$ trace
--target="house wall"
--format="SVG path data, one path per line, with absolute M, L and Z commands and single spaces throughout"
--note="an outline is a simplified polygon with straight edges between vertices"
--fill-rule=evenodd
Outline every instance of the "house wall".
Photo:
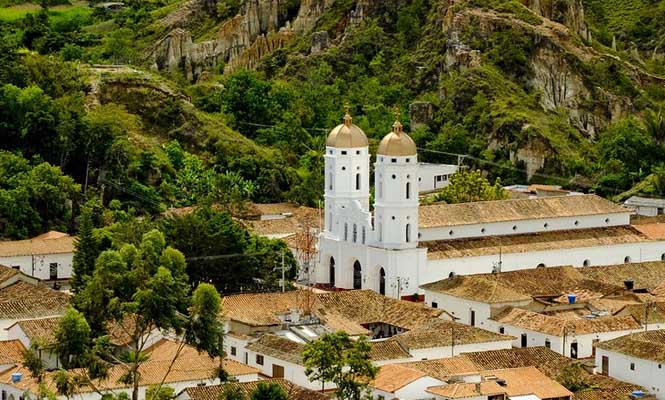
M 6 265 L 11 267 L 16 266 L 20 266 L 20 271 L 26 274 L 42 280 L 50 280 L 50 263 L 58 263 L 58 279 L 67 279 L 71 277 L 72 273 L 72 269 L 73 253 L 63 253 L 61 254 L 49 254 L 29 256 L 0 257 L 0 264 Z M 33 264 L 33 257 L 34 259 L 34 267 Z
M 438 386 L 444 384 L 443 382 L 434 378 L 427 376 L 425 376 L 401 388 L 394 392 L 389 392 L 371 387 L 372 395 L 372 399 L 377 400 L 382 398 L 386 400 L 398 399 L 403 400 L 416 400 L 432 398 L 432 395 L 426 392 L 427 387 Z
M 513 347 L 520 348 L 522 334 L 527 334 L 527 347 L 546 346 L 546 340 L 550 340 L 550 349 L 567 357 L 571 357 L 571 343 L 577 343 L 578 347 L 578 358 L 584 358 L 593 356 L 593 347 L 594 341 L 605 341 L 631 333 L 640 330 L 625 330 L 578 335 L 573 332 L 567 334 L 565 340 L 565 352 L 564 349 L 564 336 L 551 335 L 526 329 L 508 324 L 501 324 L 495 321 L 489 320 L 488 324 L 492 331 L 499 332 L 502 326 L 504 329 L 504 333 L 515 337 L 512 343 Z
M 31 341 L 30 340 L 18 324 L 12 324 L 6 331 L 7 336 L 7 340 L 19 340 L 25 347 L 29 349 L 31 345 Z M 46 369 L 56 369 L 60 368 L 60 364 L 57 355 L 52 352 L 45 350 L 38 350 L 37 353 L 42 361 L 43 361 Z
M 655 395 L 657 399 L 661 400 L 665 399 L 665 366 L 655 361 L 646 360 L 599 348 L 596 353 L 595 361 L 596 367 L 596 373 L 602 373 L 602 356 L 608 357 L 608 375 L 619 380 L 642 386 Z M 632 362 L 634 365 L 634 370 L 629 369 Z
M 297 385 L 313 390 L 321 390 L 321 382 L 310 382 L 306 375 L 304 366 L 292 363 L 263 354 L 264 358 L 263 365 L 259 365 L 256 361 L 256 355 L 261 354 L 248 350 L 248 361 L 247 365 L 259 369 L 261 374 L 268 377 L 273 377 L 273 365 L 276 365 L 284 367 L 284 379 L 285 379 Z M 334 387 L 334 384 L 330 383 L 325 384 L 326 389 L 330 389 Z
M 418 167 L 418 185 L 420 193 L 432 191 L 442 188 L 450 184 L 449 176 L 453 174 L 460 168 L 456 165 L 420 163 Z M 440 181 L 435 180 L 437 176 L 443 176 Z
M 427 241 L 503 235 L 507 235 L 551 231 L 604 227 L 628 225 L 630 221 L 630 210 L 623 213 L 615 213 L 585 216 L 545 218 L 516 221 L 509 221 L 429 228 L 420 228 L 420 240 Z
M 501 271 L 510 271 L 533 268 L 543 263 L 546 267 L 570 265 L 583 268 L 587 259 L 589 266 L 623 264 L 627 256 L 631 262 L 660 261 L 665 251 L 665 241 L 650 241 L 606 246 L 571 248 L 519 253 L 507 253 L 490 255 L 440 259 L 430 259 L 417 275 L 421 278 L 420 284 L 430 283 L 450 277 L 451 272 L 455 274 L 465 275 L 491 273 L 495 264 L 501 259 Z
M 658 207 L 650 206 L 634 206 L 636 213 L 643 216 L 648 216 L 652 217 L 658 215 Z
M 449 358 L 464 353 L 486 351 L 494 350 L 511 349 L 512 347 L 512 340 L 503 340 L 501 341 L 497 341 L 480 343 L 464 344 L 458 344 L 453 347 L 449 346 L 435 347 L 423 349 L 410 349 L 410 353 L 415 360 L 428 360 L 442 358 Z

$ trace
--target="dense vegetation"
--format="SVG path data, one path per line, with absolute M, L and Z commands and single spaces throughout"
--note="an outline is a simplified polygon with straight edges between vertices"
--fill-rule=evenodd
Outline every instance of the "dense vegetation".
M 18 3 L 12 0 L 3 3 L 0 15 L 0 236 L 7 238 L 26 238 L 52 228 L 76 232 L 83 204 L 94 204 L 96 229 L 109 224 L 107 236 L 132 230 L 126 226 L 158 225 L 188 258 L 214 254 L 253 254 L 278 245 L 257 240 L 232 222 L 230 215 L 241 215 L 245 201 L 266 202 L 291 201 L 316 207 L 322 195 L 322 152 L 327 131 L 339 122 L 344 103 L 348 103 L 356 123 L 366 131 L 373 147 L 391 128 L 394 108 L 400 108 L 402 121 L 409 127 L 408 105 L 417 100 L 432 104 L 432 116 L 412 132 L 425 162 L 457 162 L 449 153 L 468 154 L 464 162 L 482 170 L 492 183 L 499 177 L 503 184 L 526 183 L 525 164 L 516 157 L 519 150 L 536 143 L 545 155 L 544 165 L 531 180 L 619 197 L 634 193 L 665 196 L 665 121 L 661 109 L 665 101 L 664 81 L 637 79 L 635 74 L 663 74 L 665 2 L 639 0 L 583 1 L 593 41 L 574 35 L 566 41 L 565 61 L 581 76 L 590 94 L 579 109 L 604 122 L 591 135 L 571 122 L 572 111 L 564 105 L 544 110 L 541 91 L 533 87 L 534 61 L 544 46 L 532 29 L 543 27 L 543 20 L 516 0 L 458 1 L 454 12 L 475 7 L 513 21 L 482 32 L 477 24 L 468 24 L 457 40 L 478 51 L 479 63 L 469 68 L 447 68 L 446 51 L 455 44 L 442 29 L 442 1 L 424 0 L 378 2 L 359 25 L 339 25 L 356 3 L 340 0 L 320 18 L 315 30 L 329 32 L 333 46 L 318 54 L 308 54 L 312 36 L 305 33 L 262 59 L 255 70 L 222 74 L 223 63 L 207 71 L 205 78 L 192 83 L 183 72 L 156 72 L 150 69 L 152 46 L 167 32 L 162 20 L 181 5 L 181 0 L 128 1 L 122 11 L 110 11 L 93 3 Z M 222 22 L 242 11 L 243 1 L 220 0 L 210 2 L 186 24 L 196 40 L 211 39 Z M 168 208 L 216 204 L 215 215 L 148 219 L 140 224 L 132 221 L 134 217 L 159 215 Z M 621 101 L 629 111 L 608 118 L 609 101 Z M 219 236 L 239 238 L 227 249 L 217 249 Z M 213 279 L 199 271 L 211 270 L 205 265 L 190 266 L 196 279 Z M 187 234 L 209 234 L 197 243 L 179 240 Z M 577 53 L 612 55 L 589 61 Z M 564 9 L 572 0 L 555 0 L 551 7 Z M 229 290 L 238 290 L 253 284 L 245 281 Z M 128 64 L 109 69 L 97 64 Z M 439 200 L 454 201 L 452 196 L 442 195 Z

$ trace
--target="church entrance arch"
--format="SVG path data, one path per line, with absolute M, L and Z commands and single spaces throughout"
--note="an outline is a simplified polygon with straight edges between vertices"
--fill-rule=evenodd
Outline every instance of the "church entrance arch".
M 381 267 L 379 271 L 379 292 L 381 295 L 385 295 L 386 291 L 386 276 L 385 271 L 383 267 Z
M 362 287 L 362 268 L 360 262 L 356 260 L 353 265 L 353 289 L 361 289 Z
M 336 286 L 335 285 L 335 262 L 334 257 L 331 256 L 329 260 L 329 282 L 332 287 Z

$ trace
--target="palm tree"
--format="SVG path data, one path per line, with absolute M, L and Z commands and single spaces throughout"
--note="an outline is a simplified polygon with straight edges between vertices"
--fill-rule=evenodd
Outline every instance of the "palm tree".
M 658 111 L 657 113 L 651 110 L 648 110 L 645 115 L 644 122 L 644 126 L 646 131 L 659 145 L 663 145 L 665 142 L 665 119 L 662 113 L 662 110 Z

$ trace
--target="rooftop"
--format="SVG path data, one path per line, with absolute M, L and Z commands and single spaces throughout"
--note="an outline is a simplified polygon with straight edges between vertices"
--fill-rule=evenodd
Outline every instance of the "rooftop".
M 369 385 L 372 387 L 385 392 L 392 393 L 422 378 L 427 376 L 427 374 L 419 370 L 407 367 L 401 364 L 390 364 L 381 367 L 374 381 Z
M 483 381 L 478 384 L 474 383 L 454 383 L 442 386 L 432 387 L 428 388 L 426 392 L 451 399 L 456 399 L 504 394 L 507 391 L 495 381 Z
M 0 319 L 26 319 L 61 315 L 69 304 L 69 295 L 47 288 L 21 281 L 17 282 L 0 289 Z
M 650 198 L 635 196 L 633 196 L 626 200 L 624 204 L 631 206 L 638 206 L 657 207 L 661 207 L 659 208 L 665 207 L 665 199 L 654 198 Z
M 637 224 L 632 226 L 639 231 L 647 237 L 652 240 L 665 240 L 665 223 L 653 223 L 649 224 Z
M 420 228 L 450 227 L 454 226 L 485 223 L 553 218 L 611 214 L 616 213 L 630 213 L 626 209 L 609 201 L 595 195 L 576 195 L 574 196 L 556 196 L 532 199 L 526 199 L 504 200 L 455 204 L 438 204 L 421 206 L 419 210 L 419 220 Z
M 458 345 L 484 343 L 502 341 L 512 341 L 514 338 L 510 336 L 491 332 L 486 330 L 455 322 L 438 319 L 433 319 L 428 322 L 420 326 L 406 332 L 397 335 L 393 337 L 396 340 L 404 347 L 409 350 L 452 346 L 454 336 L 454 343 Z
M 55 332 L 59 326 L 60 317 L 48 317 L 44 318 L 30 319 L 18 321 L 15 325 L 18 325 L 25 334 L 31 343 L 36 339 L 41 341 L 46 345 L 51 345 L 55 343 Z
M 199 386 L 186 388 L 184 392 L 188 395 L 191 400 L 219 400 L 224 392 L 229 389 L 235 388 L 239 388 L 246 398 L 250 398 L 251 394 L 255 391 L 259 383 L 273 383 L 278 385 L 286 391 L 290 400 L 330 400 L 330 397 L 315 391 L 309 390 L 293 384 L 283 379 L 266 379 L 262 380 L 241 383 L 237 382 L 220 385 Z
M 572 396 L 573 393 L 554 380 L 548 377 L 534 367 L 524 367 L 520 368 L 514 368 L 485 371 L 480 374 L 486 380 L 495 378 L 505 380 L 506 384 L 502 387 L 509 397 L 534 394 L 541 399 L 559 398 Z
M 596 344 L 598 348 L 606 350 L 620 353 L 637 358 L 649 360 L 661 363 L 665 363 L 665 330 L 655 330 L 629 334 L 618 338 Z
M 632 280 L 634 283 L 634 289 L 646 289 L 650 290 L 655 288 L 665 281 L 665 262 L 657 261 L 659 262 L 647 262 L 602 266 L 593 266 L 580 269 L 580 271 L 586 278 L 611 285 L 619 286 L 623 286 L 625 280 Z
M 319 224 L 319 210 L 314 208 L 304 207 L 298 207 L 284 212 L 292 214 L 284 218 L 256 220 L 252 219 L 242 220 L 241 222 L 251 231 L 259 235 L 263 235 L 286 236 L 308 228 L 318 228 Z
M 298 365 L 303 365 L 302 353 L 305 345 L 280 336 L 269 334 L 265 334 L 260 336 L 258 340 L 250 343 L 246 346 L 246 349 L 254 352 Z
M 471 361 L 464 356 L 455 356 L 457 357 L 408 362 L 398 364 L 406 367 L 418 370 L 436 379 L 442 380 L 447 380 L 452 377 L 459 376 L 473 375 L 478 373 L 480 369 Z
M 431 291 L 485 303 L 500 303 L 526 301 L 536 297 L 556 297 L 568 293 L 583 292 L 596 293 L 600 296 L 621 291 L 623 286 L 612 285 L 588 279 L 575 267 L 560 267 L 536 268 L 489 274 L 461 275 L 420 286 L 424 289 Z
M 553 231 L 511 235 L 441 240 L 421 242 L 420 245 L 429 249 L 428 254 L 428 259 L 441 259 L 467 257 L 499 254 L 500 250 L 504 254 L 513 253 L 534 252 L 569 248 L 596 247 L 650 241 L 646 236 L 631 226 L 614 226 L 614 227 Z
M 0 342 L 0 363 L 5 365 L 10 364 L 17 364 L 22 363 L 24 359 L 23 354 L 25 348 L 22 343 L 18 340 L 5 340 Z
M 578 335 L 593 333 L 608 332 L 640 329 L 640 324 L 631 316 L 603 316 L 590 319 L 584 318 L 580 318 L 572 319 L 546 315 L 518 308 L 511 307 L 499 314 L 491 318 L 499 323 L 512 325 L 533 331 L 555 336 L 563 336 L 565 331 L 574 332 Z
M 36 254 L 48 254 L 73 253 L 76 247 L 74 247 L 76 238 L 68 235 L 64 233 L 52 231 L 34 238 L 24 240 L 0 242 L 0 257 L 5 257 L 26 256 Z

